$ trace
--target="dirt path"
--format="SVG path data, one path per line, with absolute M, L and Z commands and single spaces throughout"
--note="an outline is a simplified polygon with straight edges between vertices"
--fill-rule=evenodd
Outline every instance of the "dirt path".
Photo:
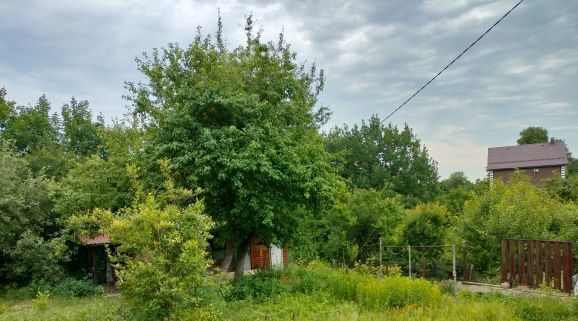
M 532 289 L 525 287 L 509 288 L 505 288 L 498 285 L 470 282 L 458 282 L 458 288 L 459 290 L 477 293 L 492 293 L 496 292 L 507 295 L 520 296 L 526 296 L 541 297 L 545 296 L 566 297 L 571 297 L 568 294 L 559 292 L 539 290 L 537 289 Z

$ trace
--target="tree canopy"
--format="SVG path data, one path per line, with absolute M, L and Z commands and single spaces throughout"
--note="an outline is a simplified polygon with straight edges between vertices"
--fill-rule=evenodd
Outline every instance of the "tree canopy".
M 520 132 L 520 136 L 517 142 L 519 145 L 526 144 L 532 144 L 548 142 L 548 138 L 549 138 L 547 130 L 541 127 L 534 127 L 530 126 Z
M 151 132 L 153 144 L 149 151 L 157 158 L 167 158 L 178 182 L 188 188 L 201 187 L 207 213 L 211 215 L 222 234 L 243 248 L 251 236 L 257 236 L 268 242 L 283 244 L 292 238 L 300 208 L 319 208 L 329 196 L 330 179 L 328 162 L 317 127 L 325 112 L 324 108 L 316 109 L 317 96 L 323 87 L 324 75 L 314 65 L 309 68 L 296 62 L 296 55 L 280 34 L 278 43 L 262 42 L 260 32 L 254 34 L 252 17 L 248 17 L 245 29 L 247 35 L 246 43 L 231 51 L 224 47 L 220 27 L 214 41 L 210 36 L 204 37 L 199 32 L 193 42 L 185 49 L 170 43 L 166 49 L 156 50 L 137 60 L 139 68 L 149 81 L 144 85 L 129 84 L 136 114 L 142 116 Z
M 334 128 L 326 136 L 326 149 L 331 153 L 337 155 L 334 165 L 341 174 L 353 187 L 378 189 L 389 188 L 405 197 L 407 204 L 414 205 L 420 201 L 431 201 L 438 193 L 438 179 L 437 164 L 428 154 L 427 150 L 413 133 L 410 127 L 406 124 L 402 130 L 392 125 L 383 125 L 378 116 L 372 116 L 368 122 L 362 121 L 361 126 Z

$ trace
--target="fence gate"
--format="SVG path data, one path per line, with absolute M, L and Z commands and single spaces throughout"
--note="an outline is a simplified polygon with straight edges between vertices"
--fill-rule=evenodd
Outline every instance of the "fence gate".
M 508 282 L 512 285 L 524 285 L 530 287 L 537 287 L 543 284 L 570 294 L 573 286 L 572 281 L 572 266 L 573 262 L 572 247 L 572 243 L 568 242 L 552 241 L 503 239 L 501 245 L 501 282 Z

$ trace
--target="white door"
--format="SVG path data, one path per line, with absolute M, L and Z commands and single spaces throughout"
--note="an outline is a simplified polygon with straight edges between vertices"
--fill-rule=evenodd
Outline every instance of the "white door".
M 278 269 L 283 267 L 283 258 L 282 249 L 274 245 L 271 245 L 270 248 L 271 268 Z

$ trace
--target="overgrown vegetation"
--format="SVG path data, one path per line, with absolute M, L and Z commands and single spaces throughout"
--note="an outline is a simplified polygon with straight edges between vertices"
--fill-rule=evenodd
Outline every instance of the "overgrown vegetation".
M 8 320 L 252 320 L 256 319 L 279 320 L 372 320 L 386 318 L 394 320 L 576 320 L 577 303 L 551 299 L 531 300 L 493 296 L 466 296 L 456 304 L 433 282 L 401 276 L 408 272 L 406 247 L 453 244 L 469 248 L 467 261 L 474 264 L 477 277 L 497 277 L 501 238 L 569 240 L 578 248 L 578 161 L 569 153 L 567 178 L 549 178 L 540 189 L 518 173 L 508 182 L 481 180 L 472 183 L 459 171 L 440 182 L 436 164 L 410 126 L 383 125 L 377 115 L 352 127 L 336 127 L 327 132 L 319 132 L 331 113 L 317 101 L 326 77 L 315 65 L 301 64 L 281 33 L 277 42 L 263 42 L 250 15 L 245 24 L 246 42 L 231 51 L 224 43 L 221 20 L 215 38 L 199 32 L 187 48 L 172 43 L 137 60 L 146 82 L 127 84 L 131 106 L 129 118 L 107 124 L 101 114 L 94 120 L 88 101 L 73 99 L 52 115 L 50 102 L 42 95 L 34 105 L 21 106 L 8 99 L 6 89 L 0 90 L 0 278 L 1 289 L 0 318 Z M 113 243 L 107 245 L 107 255 L 116 270 L 121 299 L 101 297 L 104 288 L 92 283 L 79 239 L 105 233 Z M 266 243 L 290 248 L 292 260 L 301 264 L 284 271 L 266 270 L 249 277 L 240 277 L 250 237 L 259 237 Z M 432 248 L 413 252 L 413 271 L 423 276 L 449 277 L 447 248 Z M 211 238 L 232 244 L 234 250 L 219 268 L 225 271 L 234 263 L 238 278 L 230 283 L 213 270 L 208 245 Z M 522 131 L 519 143 L 541 142 L 548 138 L 544 128 L 529 128 Z M 389 265 L 385 271 L 375 266 L 380 258 Z M 378 242 L 387 247 L 380 257 Z

